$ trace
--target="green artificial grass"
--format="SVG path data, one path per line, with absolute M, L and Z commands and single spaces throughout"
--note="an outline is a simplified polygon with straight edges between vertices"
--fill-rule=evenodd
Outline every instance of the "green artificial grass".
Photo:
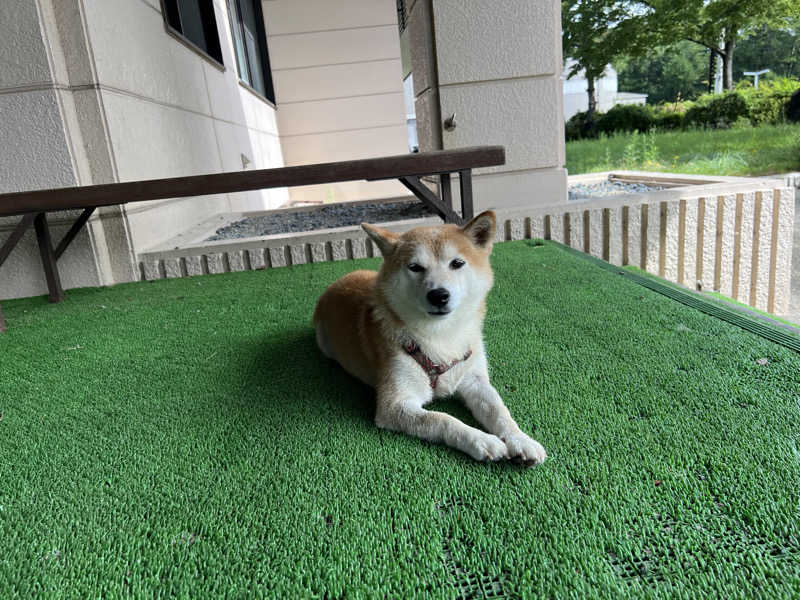
M 647 290 L 552 245 L 520 241 L 495 248 L 496 286 L 490 297 L 485 332 L 494 383 L 522 428 L 544 443 L 550 459 L 538 469 L 476 463 L 455 450 L 375 428 L 372 392 L 319 355 L 309 321 L 316 298 L 330 282 L 352 269 L 378 266 L 374 259 L 70 291 L 64 304 L 50 305 L 42 298 L 3 302 L 10 330 L 0 340 L 0 597 L 394 597 L 654 597 L 780 598 L 800 591 L 800 355 Z M 463 415 L 457 404 L 446 400 L 435 407 Z
M 729 129 L 666 131 L 641 134 L 622 133 L 597 139 L 571 141 L 566 143 L 566 165 L 570 175 L 619 169 L 730 176 L 751 176 L 783 173 L 800 169 L 800 124 L 783 124 L 754 127 L 736 127 Z
M 732 309 L 749 314 L 749 318 L 756 322 L 767 320 L 785 325 L 795 329 L 800 329 L 800 324 L 792 322 L 787 319 L 738 301 L 730 297 L 714 291 L 695 292 L 684 285 L 675 283 L 648 272 L 634 265 L 626 265 L 619 268 L 625 271 L 650 280 L 684 293 L 692 295 L 713 306 L 718 306 L 724 309 Z M 758 315 L 765 319 L 757 319 Z

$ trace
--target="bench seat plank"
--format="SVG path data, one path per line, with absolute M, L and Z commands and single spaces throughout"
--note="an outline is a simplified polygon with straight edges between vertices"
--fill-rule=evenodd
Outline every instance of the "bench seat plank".
M 139 201 L 228 193 L 273 188 L 362 180 L 397 179 L 403 177 L 435 175 L 503 164 L 505 160 L 504 148 L 500 146 L 485 146 L 328 163 L 277 168 L 96 185 L 0 194 L 0 216 L 5 216 L 113 205 Z

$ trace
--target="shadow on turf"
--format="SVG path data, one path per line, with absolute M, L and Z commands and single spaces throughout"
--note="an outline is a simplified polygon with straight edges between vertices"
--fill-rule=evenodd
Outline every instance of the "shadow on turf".
M 240 356 L 248 358 L 240 362 L 238 373 L 226 372 L 220 375 L 226 379 L 232 375 L 240 381 L 241 394 L 230 394 L 232 408 L 245 413 L 252 419 L 259 419 L 274 411 L 280 411 L 288 426 L 320 421 L 321 418 L 339 420 L 370 428 L 374 427 L 375 404 L 375 390 L 348 374 L 334 361 L 323 356 L 317 347 L 313 330 L 309 328 L 285 331 L 280 334 L 251 340 L 239 349 Z M 428 405 L 428 409 L 448 413 L 474 427 L 481 427 L 458 399 L 452 397 L 438 400 Z M 412 440 L 416 444 L 429 445 L 419 440 Z M 431 445 L 441 451 L 441 445 Z
M 374 419 L 374 391 L 346 373 L 333 361 L 323 356 L 317 347 L 313 330 L 309 328 L 284 331 L 276 335 L 251 340 L 240 348 L 241 356 L 247 357 L 242 366 L 243 388 L 243 407 L 256 413 L 277 410 L 283 410 L 287 417 L 318 420 L 322 416 L 331 415 L 332 409 L 337 418 L 364 423 L 372 423 Z

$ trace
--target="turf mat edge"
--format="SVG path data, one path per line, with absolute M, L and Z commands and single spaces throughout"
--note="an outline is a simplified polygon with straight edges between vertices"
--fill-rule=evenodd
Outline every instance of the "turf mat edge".
M 667 283 L 662 283 L 650 277 L 645 277 L 622 269 L 612 264 L 557 242 L 547 241 L 574 255 L 582 258 L 601 268 L 615 273 L 641 286 L 652 290 L 671 299 L 696 309 L 704 313 L 732 324 L 782 346 L 800 353 L 800 336 L 788 332 L 788 327 L 781 327 L 776 324 L 767 324 L 762 320 L 745 316 L 741 310 L 729 309 L 722 306 L 718 303 L 705 300 L 687 290 L 683 291 L 674 286 Z

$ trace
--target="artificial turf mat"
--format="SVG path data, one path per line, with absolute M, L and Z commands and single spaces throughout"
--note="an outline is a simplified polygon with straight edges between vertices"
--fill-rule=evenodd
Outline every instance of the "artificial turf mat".
M 318 354 L 309 322 L 315 301 L 327 284 L 352 269 L 377 266 L 373 259 L 70 291 L 64 304 L 50 305 L 42 298 L 3 302 L 10 330 L 0 337 L 0 597 L 101 597 L 142 596 L 395 597 L 789 597 L 800 593 L 800 355 L 640 287 L 553 246 L 523 241 L 498 245 L 493 256 L 496 278 L 485 327 L 493 381 L 521 426 L 545 445 L 550 459 L 538 469 L 476 463 L 458 452 L 374 427 L 372 392 Z M 436 405 L 462 415 L 453 402 Z

